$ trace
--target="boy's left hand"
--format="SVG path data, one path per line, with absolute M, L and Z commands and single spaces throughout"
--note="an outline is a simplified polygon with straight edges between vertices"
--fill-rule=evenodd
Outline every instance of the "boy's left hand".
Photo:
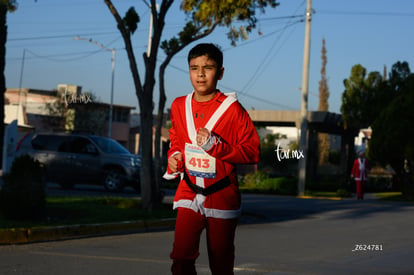
M 205 128 L 200 128 L 197 133 L 196 139 L 198 147 L 199 146 L 201 146 L 205 144 L 210 137 L 210 132 Z

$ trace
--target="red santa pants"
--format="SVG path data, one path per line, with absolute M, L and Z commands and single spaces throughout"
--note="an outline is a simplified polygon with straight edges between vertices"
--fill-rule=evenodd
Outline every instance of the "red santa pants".
M 205 227 L 206 229 L 207 246 L 209 259 L 209 264 L 212 275 L 230 275 L 234 274 L 233 272 L 235 252 L 234 244 L 235 232 L 238 219 L 228 219 L 208 218 L 187 208 L 178 208 L 175 231 L 173 249 L 170 256 L 173 261 L 171 269 L 173 275 L 191 275 L 196 274 L 195 261 L 199 254 L 199 246 L 201 233 Z
M 356 187 L 357 199 L 363 199 L 364 195 L 364 181 L 358 180 L 356 180 Z

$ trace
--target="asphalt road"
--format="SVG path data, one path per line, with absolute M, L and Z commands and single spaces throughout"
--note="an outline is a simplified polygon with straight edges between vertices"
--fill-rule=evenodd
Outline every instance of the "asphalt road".
M 243 195 L 243 214 L 236 234 L 236 259 L 235 274 L 340 274 L 414 274 L 414 233 L 414 204 L 391 202 L 383 202 L 367 197 L 365 201 L 348 200 L 304 199 L 289 197 L 258 195 Z M 137 274 L 152 275 L 169 274 L 170 263 L 169 256 L 173 240 L 173 230 L 165 231 L 77 239 L 62 241 L 0 246 L 0 274 L 7 274 L 123 274 Z M 198 274 L 209 274 L 205 243 L 203 238 L 200 249 L 201 254 L 197 262 Z

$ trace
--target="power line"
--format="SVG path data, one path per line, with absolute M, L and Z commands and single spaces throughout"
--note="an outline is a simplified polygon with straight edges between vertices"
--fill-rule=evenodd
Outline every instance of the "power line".
M 247 94 L 244 95 L 244 96 L 255 100 L 260 102 L 268 104 L 274 107 L 274 106 L 278 106 L 284 108 L 292 110 L 296 110 L 293 107 L 279 103 L 273 102 L 266 99 L 261 98 Z M 168 66 L 174 69 L 183 73 L 188 74 L 188 71 L 181 68 L 177 66 L 170 64 Z M 233 91 L 239 93 L 239 94 L 242 93 L 238 90 L 224 85 L 223 86 L 220 82 L 218 85 L 229 91 Z
M 410 17 L 414 16 L 414 13 L 394 12 L 378 12 L 350 11 L 344 11 L 326 10 L 318 10 L 318 15 L 319 13 L 326 14 L 330 14 L 335 15 L 333 14 L 348 15 L 355 15 L 374 16 L 405 16 Z
M 287 26 L 262 35 L 259 37 L 242 43 L 237 45 L 237 48 L 243 47 L 245 46 L 263 39 L 274 35 L 275 34 L 283 31 L 288 27 L 295 25 L 295 24 L 303 22 L 302 20 L 301 20 L 291 23 L 291 25 Z M 227 51 L 234 49 L 234 47 L 230 47 L 223 49 L 224 52 Z
M 77 35 L 58 35 L 44 36 L 32 37 L 14 38 L 8 38 L 8 42 L 16 41 L 35 40 L 55 39 L 62 38 L 71 38 Z M 119 34 L 119 32 L 106 32 L 104 33 L 94 33 L 84 34 L 80 34 L 80 36 L 97 36 L 102 35 L 115 34 L 115 33 Z
M 281 29 L 282 33 L 276 38 L 268 52 L 264 57 L 263 60 L 257 68 L 253 75 L 252 76 L 247 82 L 245 86 L 243 87 L 241 91 L 241 95 L 245 95 L 247 94 L 247 90 L 251 88 L 257 80 L 259 76 L 265 69 L 270 63 L 271 59 L 277 54 L 283 45 L 287 40 L 290 36 L 292 32 L 291 32 L 282 44 L 278 48 L 274 53 L 270 59 L 269 56 L 280 40 L 284 32 L 287 28 L 296 24 L 300 22 L 303 22 L 303 20 L 299 20 L 294 22 L 290 21 L 286 23 L 284 27 Z M 295 12 L 296 13 L 303 4 L 300 4 Z M 289 16 L 293 18 L 297 16 Z M 300 15 L 301 18 L 304 15 Z M 265 64 L 264 66 L 262 65 Z
M 279 107 L 291 110 L 294 110 L 297 109 L 290 106 L 279 103 L 274 102 L 270 101 L 267 99 L 265 99 L 251 95 L 247 94 L 244 94 L 244 96 L 255 100 L 264 103 L 266 103 L 272 106 L 272 107 L 276 106 L 280 106 Z M 229 87 L 227 87 L 219 83 L 218 85 L 230 91 L 234 91 L 240 94 L 241 94 L 241 92 L 235 89 L 233 89 Z
M 260 21 L 268 21 L 272 20 L 271 21 L 283 19 L 289 19 L 300 18 L 304 18 L 304 15 L 292 15 L 290 16 L 285 16 L 275 17 L 261 18 Z
M 26 60 L 36 58 L 43 59 L 55 62 L 65 62 L 74 61 L 86 58 L 95 54 L 100 53 L 103 51 L 101 50 L 85 51 L 79 52 L 75 52 L 62 54 L 42 55 L 34 52 L 30 50 L 26 49 L 26 51 L 30 53 L 33 57 L 26 57 Z M 10 58 L 7 60 L 14 61 L 18 61 L 22 60 L 21 56 L 16 58 Z M 57 57 L 63 57 L 66 56 L 76 56 L 78 57 L 68 58 L 54 58 Z M 116 48 L 115 51 L 121 50 L 125 50 L 125 48 Z M 143 48 L 142 46 L 140 47 L 136 47 L 133 49 Z
M 269 65 L 271 61 L 274 57 L 279 51 L 290 36 L 293 33 L 291 32 L 276 50 L 271 57 L 269 57 L 271 53 L 275 48 L 277 44 L 280 40 L 282 36 L 284 31 L 289 27 L 301 22 L 302 21 L 296 21 L 290 25 L 286 25 L 282 30 L 278 30 L 278 32 L 281 31 L 283 32 L 276 38 L 271 47 L 263 59 L 259 64 L 260 64 L 252 76 L 247 82 L 241 91 L 241 95 L 246 95 L 248 90 L 249 89 L 255 84 L 260 75 Z

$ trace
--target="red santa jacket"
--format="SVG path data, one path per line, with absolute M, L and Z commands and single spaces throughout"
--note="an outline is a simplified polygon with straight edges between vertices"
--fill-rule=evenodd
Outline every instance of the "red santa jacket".
M 211 134 L 216 137 L 216 142 L 205 152 L 216 159 L 216 174 L 214 178 L 202 178 L 189 176 L 192 183 L 206 188 L 228 175 L 231 184 L 218 192 L 205 196 L 193 192 L 183 179 L 180 182 L 174 200 L 174 208 L 184 207 L 199 211 L 208 217 L 225 218 L 234 218 L 239 215 L 241 202 L 236 173 L 235 164 L 258 163 L 260 151 L 260 141 L 254 126 L 246 110 L 235 100 L 226 100 L 228 96 L 218 91 L 214 98 L 206 102 L 198 102 L 192 99 L 192 94 L 175 99 L 171 107 L 171 115 L 172 127 L 170 131 L 170 146 L 168 158 L 177 152 L 181 152 L 185 161 L 185 144 L 195 143 L 195 130 L 209 125 Z M 228 107 L 221 115 L 217 116 L 217 110 L 227 103 Z M 168 168 L 166 173 L 172 173 Z
M 353 167 L 351 172 L 351 176 L 352 176 L 356 179 L 354 180 L 363 181 L 367 180 L 368 172 L 370 169 L 369 161 L 364 157 L 365 158 L 358 158 L 354 160 Z

